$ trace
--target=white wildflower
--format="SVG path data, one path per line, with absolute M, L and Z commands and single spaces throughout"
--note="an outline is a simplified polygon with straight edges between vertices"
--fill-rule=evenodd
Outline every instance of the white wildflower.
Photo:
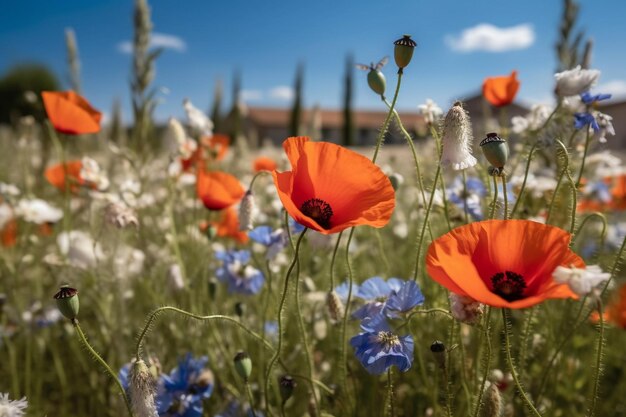
M 589 265 L 584 268 L 577 268 L 573 266 L 569 268 L 561 266 L 558 266 L 553 273 L 553 277 L 556 282 L 562 284 L 567 284 L 573 292 L 580 296 L 584 296 L 589 294 L 600 284 L 610 279 L 611 275 L 610 273 L 604 273 L 598 265 Z
M 25 411 L 26 407 L 27 409 L 28 403 L 25 396 L 19 400 L 10 400 L 8 393 L 0 393 L 0 417 L 20 417 L 25 415 Z
M 458 321 L 469 324 L 476 324 L 480 319 L 484 311 L 484 305 L 469 297 L 460 295 L 454 293 L 450 293 L 449 297 L 451 305 L 451 314 Z
M 432 99 L 428 98 L 424 104 L 418 106 L 420 114 L 424 116 L 424 119 L 427 124 L 433 124 L 439 117 L 443 115 L 443 111 Z
M 101 169 L 98 163 L 94 160 L 88 157 L 83 157 L 81 161 L 82 163 L 80 173 L 79 175 L 82 180 L 89 184 L 93 184 L 97 190 L 101 191 L 107 189 L 109 185 L 109 181 L 105 173 Z
M 105 222 L 118 228 L 125 228 L 129 226 L 138 227 L 139 223 L 137 216 L 133 209 L 121 203 L 109 203 L 104 210 L 104 216 Z
M 615 131 L 612 122 L 613 119 L 612 116 L 599 112 L 595 112 L 594 116 L 600 128 L 598 131 L 593 133 L 594 139 L 601 143 L 606 143 L 606 135 L 615 136 Z
M 78 268 L 87 269 L 96 266 L 97 261 L 104 258 L 100 244 L 96 243 L 88 234 L 82 231 L 61 232 L 57 238 L 57 243 L 60 249 L 61 253 L 65 255 L 70 264 Z
M 590 89 L 594 85 L 595 85 L 600 75 L 600 71 L 591 69 L 582 69 L 580 65 L 572 69 L 555 74 L 556 84 L 555 90 L 556 94 L 562 97 L 573 96 L 578 95 Z
M 113 259 L 113 269 L 116 277 L 123 280 L 133 276 L 139 275 L 143 271 L 145 259 L 146 257 L 144 252 L 139 249 L 133 248 L 127 245 L 122 245 L 115 250 L 115 255 Z
M 461 103 L 457 102 L 451 108 L 448 112 L 445 118 L 442 139 L 443 150 L 441 163 L 445 166 L 450 165 L 453 170 L 462 170 L 474 166 L 477 162 L 476 158 L 472 156 L 471 151 L 472 131 L 469 117 L 466 111 L 462 108 Z
M 196 150 L 198 146 L 196 141 L 188 137 L 187 136 L 181 123 L 176 118 L 169 118 L 168 124 L 165 136 L 168 146 L 175 146 L 182 159 L 189 159 Z
M 171 264 L 168 270 L 168 283 L 171 289 L 175 291 L 182 290 L 184 287 L 184 282 L 180 265 L 176 264 Z
M 6 224 L 8 224 L 14 217 L 14 213 L 12 207 L 5 203 L 0 203 L 0 230 L 2 230 Z
M 19 188 L 12 184 L 8 184 L 3 182 L 0 182 L 0 196 L 7 197 L 15 197 L 20 195 L 20 191 Z
M 63 216 L 63 211 L 53 206 L 41 199 L 21 199 L 16 208 L 16 215 L 23 218 L 25 221 L 37 224 L 54 223 L 60 220 Z
M 190 100 L 186 99 L 183 102 L 183 104 L 189 125 L 193 131 L 201 135 L 212 136 L 214 126 L 212 121 L 204 113 L 193 105 Z
M 512 130 L 514 133 L 521 134 L 529 130 L 537 130 L 543 126 L 550 115 L 552 111 L 547 105 L 538 104 L 533 106 L 528 114 L 524 117 L 520 116 L 516 116 L 511 119 L 512 126 Z

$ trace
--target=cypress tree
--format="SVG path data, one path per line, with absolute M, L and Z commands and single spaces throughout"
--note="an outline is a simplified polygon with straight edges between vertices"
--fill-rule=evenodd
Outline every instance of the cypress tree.
M 353 115 L 352 105 L 353 85 L 353 71 L 354 65 L 352 56 L 348 55 L 346 59 L 346 69 L 344 81 L 344 101 L 343 118 L 342 141 L 343 146 L 351 146 L 355 145 L 355 137 Z
M 297 68 L 294 86 L 294 100 L 291 113 L 289 128 L 289 136 L 299 136 L 301 123 L 302 109 L 302 93 L 303 83 L 304 67 L 302 63 L 300 63 Z
M 223 92 L 223 85 L 221 79 L 217 79 L 215 85 L 213 102 L 212 107 L 210 114 L 211 119 L 214 125 L 214 131 L 217 133 L 223 133 L 222 119 L 221 114 L 221 108 Z

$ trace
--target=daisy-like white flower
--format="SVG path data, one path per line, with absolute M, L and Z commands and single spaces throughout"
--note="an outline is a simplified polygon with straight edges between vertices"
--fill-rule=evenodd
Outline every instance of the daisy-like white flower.
M 512 126 L 512 130 L 514 133 L 521 134 L 529 130 L 535 130 L 540 128 L 548 118 L 552 110 L 546 105 L 539 104 L 533 106 L 530 111 L 525 117 L 521 116 L 516 116 L 511 119 Z
M 599 112 L 595 112 L 595 119 L 597 124 L 599 128 L 597 131 L 594 131 L 594 139 L 601 143 L 606 143 L 606 135 L 615 136 L 615 131 L 612 122 L 613 118 L 606 114 Z
M 24 410 L 28 407 L 28 403 L 25 396 L 19 400 L 10 400 L 8 393 L 0 393 L 0 417 L 20 417 L 26 414 Z
M 442 141 L 443 149 L 441 163 L 445 166 L 449 165 L 454 170 L 462 170 L 474 166 L 477 162 L 476 158 L 471 154 L 472 131 L 469 116 L 462 106 L 460 102 L 456 102 L 450 109 L 445 118 L 443 130 Z
M 89 184 L 93 185 L 97 190 L 101 191 L 107 189 L 109 185 L 109 181 L 105 173 L 101 169 L 98 163 L 94 160 L 88 157 L 83 157 L 81 161 L 82 163 L 79 176 L 84 181 Z
M 188 122 L 191 129 L 201 135 L 212 136 L 214 124 L 207 115 L 203 112 L 194 106 L 188 98 L 183 101 L 183 106 L 185 110 L 187 117 Z
M 63 211 L 51 205 L 44 200 L 40 199 L 25 199 L 20 200 L 16 208 L 16 215 L 23 218 L 25 221 L 37 224 L 54 223 L 60 220 L 63 216 Z
M 439 117 L 443 115 L 443 111 L 432 99 L 428 98 L 425 103 L 418 106 L 420 114 L 424 116 L 424 119 L 427 124 L 431 124 L 435 122 Z
M 592 69 L 582 69 L 580 65 L 572 69 L 555 74 L 556 84 L 555 90 L 557 95 L 563 97 L 579 95 L 589 90 L 594 85 L 595 85 L 600 75 L 600 71 Z
M 196 141 L 188 137 L 187 136 L 181 123 L 176 118 L 170 118 L 168 122 L 166 133 L 165 133 L 168 146 L 175 146 L 181 158 L 185 160 L 189 159 L 197 149 L 198 146 Z
M 20 192 L 19 188 L 12 184 L 8 184 L 3 182 L 0 182 L 0 196 L 10 197 L 14 197 L 19 196 Z
M 612 274 L 603 272 L 599 266 L 595 265 L 589 265 L 584 268 L 577 268 L 573 266 L 569 267 L 558 266 L 553 273 L 553 277 L 556 283 L 567 284 L 573 292 L 580 296 L 584 296 L 590 294 L 597 286 L 610 279 L 611 275 Z
M 82 231 L 61 232 L 56 239 L 61 252 L 66 256 L 70 264 L 78 268 L 86 269 L 95 266 L 98 259 L 103 259 L 104 255 L 99 244 L 94 242 L 92 238 L 86 233 Z
M 105 222 L 120 229 L 132 226 L 136 228 L 139 227 L 139 222 L 135 211 L 131 208 L 122 203 L 111 202 L 104 208 L 104 216 Z

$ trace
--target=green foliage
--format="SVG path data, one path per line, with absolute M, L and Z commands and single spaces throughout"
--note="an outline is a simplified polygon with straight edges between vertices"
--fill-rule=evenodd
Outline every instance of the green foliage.
M 352 56 L 348 55 L 346 59 L 346 65 L 344 81 L 343 117 L 342 138 L 342 144 L 345 146 L 353 146 L 355 143 L 355 131 L 354 127 L 352 103 L 353 97 L 353 84 L 354 64 Z
M 45 114 L 41 104 L 40 97 L 41 91 L 59 90 L 60 86 L 57 78 L 48 68 L 41 64 L 20 64 L 8 70 L 0 80 L 0 123 L 15 123 L 19 117 L 29 115 L 35 116 L 38 121 L 44 120 Z M 31 91 L 35 96 L 29 95 Z
M 294 84 L 294 99 L 290 116 L 289 128 L 288 132 L 289 136 L 298 136 L 300 135 L 302 120 L 303 80 L 304 74 L 304 65 L 301 63 L 297 66 Z

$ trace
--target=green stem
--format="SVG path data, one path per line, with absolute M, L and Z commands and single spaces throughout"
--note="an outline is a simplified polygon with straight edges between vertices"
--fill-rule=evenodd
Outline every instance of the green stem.
M 334 267 L 339 246 L 343 233 L 343 231 L 341 231 L 338 236 L 335 244 L 331 259 L 330 266 L 330 289 L 329 293 L 333 291 L 335 287 L 334 274 Z
M 484 332 L 486 343 L 487 348 L 486 353 L 484 360 L 484 370 L 481 384 L 476 401 L 474 410 L 473 417 L 478 417 L 481 408 L 482 402 L 482 397 L 484 393 L 485 388 L 490 369 L 490 365 L 492 352 L 491 339 L 491 313 L 492 309 L 487 306 L 487 313 L 485 317 L 485 323 Z
M 396 87 L 392 101 L 389 107 L 389 111 L 386 117 L 378 136 L 374 153 L 372 158 L 372 162 L 375 163 L 381 146 L 384 140 L 385 135 L 387 132 L 391 118 L 392 117 L 400 89 L 402 77 L 402 72 L 399 72 L 398 75 Z M 381 96 L 381 99 L 386 102 L 385 96 Z
M 462 169 L 463 190 L 463 202 L 464 212 L 465 224 L 469 224 L 468 202 L 467 201 L 468 194 L 467 187 L 467 180 L 466 171 Z
M 354 234 L 355 228 L 353 227 L 350 231 L 345 251 L 345 257 L 348 274 L 348 293 L 346 301 L 344 317 L 343 316 L 341 331 L 340 358 L 341 370 L 340 374 L 342 378 L 340 382 L 344 392 L 348 394 L 347 379 L 347 351 L 346 347 L 347 343 L 347 323 L 350 312 L 350 307 L 352 296 L 354 278 L 352 268 L 349 257 L 349 249 Z M 350 395 L 348 403 L 351 409 L 352 399 Z
M 392 368 L 390 367 L 387 372 L 387 385 L 388 405 L 388 409 L 389 413 L 388 415 L 392 417 L 395 417 L 395 406 L 393 386 L 392 372 Z
M 590 132 L 590 130 L 587 126 L 587 131 L 585 143 L 584 151 L 579 172 L 577 181 L 576 182 L 576 188 L 580 187 L 582 178 L 584 171 L 586 159 L 588 152 L 591 137 Z
M 426 228 L 429 223 L 429 218 L 433 203 L 439 177 L 441 173 L 441 165 L 440 160 L 437 164 L 437 168 L 427 208 L 425 213 L 421 231 L 419 236 L 417 249 L 416 253 L 415 264 L 413 279 L 416 282 L 418 277 L 422 246 L 424 241 Z
M 525 190 L 531 162 L 537 147 L 537 142 L 530 149 L 526 165 L 523 181 L 518 195 L 516 201 L 510 214 L 510 218 L 513 218 L 519 205 L 523 198 L 523 194 Z
M 252 417 L 257 417 L 256 413 L 254 409 L 254 402 L 252 393 L 249 382 L 246 379 L 245 384 L 245 386 L 249 404 L 250 404 L 250 410 L 252 414 Z
M 506 174 L 502 173 L 501 177 L 502 181 L 503 194 L 504 200 L 504 212 L 503 217 L 505 221 L 509 218 L 508 213 L 508 195 L 506 185 L 507 185 L 506 180 Z
M 133 414 L 130 402 L 126 394 L 125 390 L 117 376 L 110 367 L 104 359 L 97 353 L 89 343 L 86 338 L 79 324 L 77 319 L 73 319 L 72 323 L 77 332 L 82 343 L 87 349 L 91 355 L 105 370 L 108 375 L 115 381 L 116 385 L 120 392 L 123 398 L 127 408 L 128 414 L 133 417 Z
M 574 242 L 583 228 L 590 219 L 597 217 L 602 223 L 601 239 L 604 240 L 607 231 L 608 223 L 606 216 L 604 214 L 597 212 L 593 212 L 595 213 L 591 213 L 584 218 L 576 231 L 572 233 L 573 235 L 572 242 Z
M 266 372 L 264 388 L 265 402 L 266 408 L 269 414 L 271 414 L 271 409 L 269 405 L 269 393 L 270 381 L 272 369 L 281 354 L 283 339 L 283 322 L 282 318 L 288 291 L 291 273 L 296 265 L 299 261 L 299 248 L 304 236 L 308 229 L 305 229 L 299 236 L 296 244 L 294 258 L 287 271 L 285 277 L 285 281 L 279 307 L 277 320 L 278 324 L 278 340 L 276 349 L 268 365 Z
M 509 331 L 510 325 L 508 317 L 508 310 L 505 308 L 502 309 L 502 314 L 504 330 L 505 353 L 507 361 L 508 366 L 514 380 L 516 386 L 520 395 L 527 406 L 532 412 L 536 417 L 541 417 L 541 415 L 532 403 L 528 397 L 526 393 L 519 380 L 518 374 L 515 368 L 511 354 L 510 343 L 510 336 Z
M 604 341 L 604 329 L 603 306 L 601 298 L 598 296 L 597 302 L 597 306 L 599 317 L 599 331 L 596 358 L 596 363 L 591 403 L 589 410 L 588 417 L 593 417 L 595 414 L 595 410 L 597 403 L 600 384 L 600 380 L 602 372 L 602 361 Z
M 495 217 L 495 211 L 497 204 L 498 193 L 498 189 L 497 176 L 493 176 L 494 189 L 494 193 L 492 205 L 490 213 L 490 219 L 494 219 Z

